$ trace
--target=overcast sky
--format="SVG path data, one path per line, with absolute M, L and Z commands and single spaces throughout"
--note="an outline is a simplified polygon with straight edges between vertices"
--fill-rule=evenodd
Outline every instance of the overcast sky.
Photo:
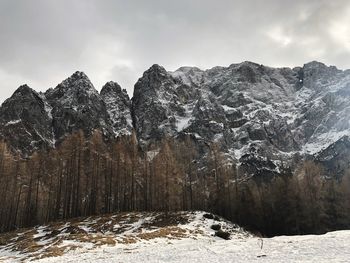
M 162 64 L 167 70 L 174 70 L 183 65 L 200 67 L 204 69 L 219 65 L 226 66 L 230 64 L 248 60 L 271 66 L 298 66 L 310 61 L 316 60 L 342 68 L 350 68 L 350 1 L 345 0 L 179 0 L 32 0 L 0 0 L 0 102 L 9 97 L 19 85 L 26 83 L 36 90 L 45 90 L 56 85 L 77 70 L 82 70 L 87 74 L 97 89 L 110 80 L 117 81 L 132 94 L 133 86 L 142 73 L 154 63 Z

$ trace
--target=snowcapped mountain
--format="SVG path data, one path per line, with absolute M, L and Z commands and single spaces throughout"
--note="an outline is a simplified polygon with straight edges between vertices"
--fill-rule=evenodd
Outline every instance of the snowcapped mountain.
M 19 150 L 24 153 L 31 153 L 33 150 L 44 147 L 53 147 L 68 135 L 75 131 L 83 130 L 86 136 L 91 135 L 94 130 L 98 129 L 108 138 L 120 133 L 125 134 L 130 134 L 132 129 L 131 125 L 130 102 L 125 90 L 121 90 L 118 84 L 110 82 L 105 85 L 100 94 L 95 88 L 86 75 L 82 72 L 76 72 L 54 88 L 49 89 L 44 93 L 37 93 L 25 85 L 18 88 L 12 96 L 4 102 L 0 109 L 0 134 L 13 148 Z
M 299 156 L 311 155 L 323 160 L 326 154 L 330 160 L 336 155 L 330 156 L 330 149 L 334 143 L 344 141 L 350 133 L 349 115 L 350 111 L 350 70 L 342 71 L 333 66 L 329 67 L 319 62 L 312 62 L 296 68 L 272 68 L 250 62 L 244 62 L 226 67 L 216 67 L 206 70 L 202 70 L 195 67 L 182 67 L 173 72 L 169 72 L 159 65 L 154 65 L 144 73 L 135 85 L 133 98 L 130 100 L 126 92 L 116 82 L 108 82 L 99 94 L 84 72 L 77 72 L 56 87 L 40 94 L 32 90 L 27 86 L 22 86 L 0 107 L 0 133 L 10 144 L 13 148 L 26 152 L 42 147 L 52 147 L 69 133 L 81 129 L 88 135 L 95 129 L 100 129 L 107 138 L 131 133 L 133 128 L 141 144 L 159 140 L 166 135 L 178 137 L 188 133 L 199 144 L 208 145 L 212 142 L 218 143 L 229 157 L 240 163 L 247 173 L 278 173 L 280 163 L 291 163 Z
M 349 133 L 349 117 L 350 71 L 342 71 L 318 62 L 312 62 L 297 68 L 272 68 L 250 62 L 244 62 L 239 64 L 233 64 L 228 67 L 217 67 L 204 71 L 197 68 L 183 67 L 172 73 L 157 65 L 151 67 L 136 84 L 133 102 L 133 113 L 136 132 L 142 141 L 160 137 L 165 134 L 176 135 L 187 133 L 192 135 L 199 141 L 216 142 L 223 147 L 230 157 L 239 162 L 247 173 L 276 173 L 281 162 L 292 162 L 294 155 L 317 154 Z

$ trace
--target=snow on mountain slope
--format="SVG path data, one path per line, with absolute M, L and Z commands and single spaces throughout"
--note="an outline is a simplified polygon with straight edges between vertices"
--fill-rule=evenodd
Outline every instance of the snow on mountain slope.
M 132 124 L 130 110 L 130 100 L 125 91 L 121 90 L 118 84 L 109 81 L 103 88 L 100 95 L 87 76 L 82 72 L 77 71 L 72 75 L 54 88 L 49 89 L 44 93 L 37 93 L 26 85 L 19 87 L 12 96 L 3 103 L 0 108 L 0 137 L 6 140 L 14 150 L 18 150 L 25 154 L 29 154 L 38 149 L 53 147 L 68 135 L 81 129 L 87 137 L 96 129 L 100 129 L 107 138 L 113 138 L 119 135 L 126 134 L 130 134 L 132 130 Z
M 294 157 L 309 155 L 316 156 L 345 136 L 350 136 L 350 70 L 340 70 L 333 66 L 327 66 L 319 62 L 311 62 L 297 68 L 273 68 L 250 62 L 243 62 L 225 67 L 216 67 L 206 70 L 202 70 L 195 67 L 182 67 L 173 72 L 169 72 L 159 65 L 154 65 L 145 72 L 135 85 L 133 97 L 131 101 L 125 91 L 116 82 L 109 82 L 104 86 L 99 94 L 84 72 L 77 72 L 53 89 L 49 89 L 45 94 L 37 94 L 29 88 L 21 88 L 0 107 L 0 136 L 9 142 L 13 148 L 29 152 L 41 147 L 52 147 L 69 134 L 82 128 L 87 136 L 95 129 L 101 129 L 106 138 L 112 138 L 125 134 L 130 134 L 134 129 L 141 145 L 160 140 L 165 136 L 180 137 L 189 133 L 200 146 L 216 142 L 230 159 L 241 165 L 243 174 L 278 174 L 280 162 L 292 164 Z
M 86 135 L 90 135 L 94 129 L 101 129 L 105 135 L 111 135 L 112 131 L 105 104 L 103 100 L 86 75 L 82 72 L 75 72 L 73 75 L 65 80 L 56 87 L 45 92 L 45 96 L 52 107 L 52 112 L 53 119 L 52 123 L 56 138 L 58 140 L 69 134 L 77 130 L 82 129 Z
M 116 136 L 121 135 L 130 135 L 132 131 L 132 121 L 130 109 L 131 109 L 130 100 L 126 90 L 122 90 L 120 86 L 115 82 L 109 81 L 111 82 L 106 83 L 102 89 L 100 93 L 102 98 L 106 105 L 107 111 L 112 124 L 113 131 Z
M 276 173 L 281 160 L 286 163 L 291 162 L 294 154 L 315 155 L 346 135 L 350 135 L 349 117 L 350 109 L 350 71 L 339 70 L 333 66 L 329 67 L 319 62 L 312 62 L 297 68 L 272 68 L 250 62 L 244 62 L 226 67 L 215 67 L 204 71 L 194 67 L 183 67 L 173 72 L 167 72 L 162 66 L 154 65 L 144 73 L 135 86 L 132 110 L 137 135 L 143 141 L 161 138 L 164 134 L 175 136 L 183 134 L 191 134 L 199 140 L 206 142 L 217 142 L 230 158 L 241 164 L 244 173 L 257 174 L 261 168 L 267 172 Z
M 133 262 L 219 262 L 348 262 L 350 255 L 350 231 L 341 231 L 331 232 L 323 235 L 287 236 L 282 236 L 271 238 L 259 238 L 222 219 L 203 212 L 180 212 L 167 215 L 159 213 L 128 213 L 105 216 L 71 220 L 65 223 L 58 223 L 1 235 L 0 262 L 14 262 L 27 261 L 44 263 L 45 262 Z M 212 228 L 213 225 L 220 225 L 223 230 L 232 233 L 229 240 L 215 236 L 215 232 Z

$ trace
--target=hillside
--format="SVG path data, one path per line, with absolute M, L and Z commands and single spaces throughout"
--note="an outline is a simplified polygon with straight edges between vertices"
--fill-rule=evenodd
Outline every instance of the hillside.
M 347 262 L 350 255 L 350 231 L 331 232 L 324 235 L 288 236 L 283 236 L 272 238 L 259 238 L 230 223 L 219 217 L 211 219 L 212 215 L 202 212 L 180 212 L 171 214 L 167 217 L 164 213 L 126 213 L 70 220 L 65 223 L 61 222 L 1 235 L 0 262 L 20 262 L 24 261 L 39 262 L 142 262 L 261 262 Z M 223 230 L 230 233 L 230 239 L 228 240 L 215 236 L 215 231 L 210 228 L 214 225 L 220 225 Z
M 158 213 L 154 212 L 152 213 L 121 213 L 109 215 L 72 219 L 65 222 L 57 222 L 50 224 L 29 229 L 24 229 L 0 235 L 0 260 L 7 262 L 34 260 L 45 258 L 49 261 L 53 260 L 60 261 L 62 256 L 76 256 L 79 254 L 85 255 L 108 249 L 122 250 L 126 253 L 140 246 L 151 246 L 168 245 L 186 240 L 211 242 L 232 238 L 236 240 L 251 236 L 248 232 L 218 216 L 202 212 L 186 212 Z M 210 228 L 214 225 L 220 228 L 218 235 L 223 234 L 222 238 L 214 236 L 218 232 Z

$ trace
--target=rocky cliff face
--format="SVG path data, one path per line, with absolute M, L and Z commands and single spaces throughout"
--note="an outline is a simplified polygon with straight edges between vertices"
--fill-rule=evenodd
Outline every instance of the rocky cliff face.
M 183 67 L 173 72 L 169 72 L 159 65 L 154 65 L 144 73 L 135 85 L 134 97 L 130 100 L 126 92 L 116 82 L 109 82 L 104 86 L 99 94 L 84 73 L 77 72 L 56 87 L 42 94 L 37 93 L 26 86 L 20 87 L 13 96 L 4 102 L 0 110 L 0 134 L 16 149 L 26 152 L 42 147 L 52 147 L 68 134 L 81 129 L 88 135 L 98 128 L 108 138 L 130 133 L 134 129 L 141 144 L 159 140 L 166 135 L 176 137 L 188 134 L 199 143 L 209 144 L 215 141 L 229 157 L 239 163 L 249 173 L 278 173 L 281 162 L 291 162 L 296 155 L 311 155 L 321 159 L 330 152 L 333 144 L 341 144 L 345 136 L 350 135 L 349 117 L 350 109 L 350 71 L 342 71 L 315 61 L 296 68 L 272 68 L 250 62 L 245 62 L 225 67 L 215 67 L 205 71 L 194 67 Z
M 18 88 L 12 96 L 3 103 L 0 109 L 0 134 L 14 149 L 24 152 L 30 152 L 34 149 L 47 147 L 49 146 L 53 147 L 55 142 L 51 124 L 52 120 L 51 112 L 51 108 L 47 103 L 45 97 L 30 88 L 26 84 Z
M 192 134 L 198 141 L 215 142 L 222 147 L 229 157 L 240 163 L 248 173 L 278 173 L 281 162 L 291 162 L 294 155 L 316 155 L 349 133 L 350 79 L 350 72 L 336 69 L 317 62 L 312 62 L 297 68 L 272 68 L 249 62 L 233 64 L 228 67 L 217 67 L 204 71 L 197 68 L 184 67 L 170 73 L 156 64 L 145 72 L 135 86 L 132 108 L 132 112 L 137 135 L 143 141 L 160 138 L 165 134 L 176 136 L 183 134 Z
M 36 149 L 46 147 L 53 147 L 68 135 L 79 130 L 83 130 L 85 135 L 89 136 L 96 130 L 100 130 L 106 138 L 111 138 L 120 133 L 125 134 L 130 134 L 131 130 L 130 101 L 125 91 L 121 90 L 118 84 L 110 82 L 105 85 L 100 94 L 94 87 L 86 75 L 82 72 L 75 72 L 72 76 L 68 78 L 54 88 L 48 90 L 44 93 L 39 94 L 25 85 L 18 88 L 11 98 L 5 101 L 0 109 L 0 120 L 1 124 L 0 131 L 1 137 L 5 139 L 11 147 L 25 154 L 29 154 Z
M 112 133 L 111 121 L 108 117 L 106 106 L 103 100 L 86 75 L 82 72 L 75 72 L 72 76 L 65 80 L 56 87 L 45 92 L 45 97 L 52 108 L 51 112 L 53 120 L 52 123 L 55 136 L 58 141 L 68 134 L 80 129 L 83 130 L 86 135 L 90 135 L 94 129 L 101 129 L 104 135 L 110 136 Z
M 109 119 L 111 122 L 111 126 L 114 136 L 123 135 L 127 135 L 131 133 L 133 128 L 132 124 L 131 111 L 130 113 L 131 106 L 131 102 L 129 97 L 125 89 L 121 89 L 120 85 L 118 83 L 110 81 L 104 85 L 101 91 L 101 98 L 105 104 Z

